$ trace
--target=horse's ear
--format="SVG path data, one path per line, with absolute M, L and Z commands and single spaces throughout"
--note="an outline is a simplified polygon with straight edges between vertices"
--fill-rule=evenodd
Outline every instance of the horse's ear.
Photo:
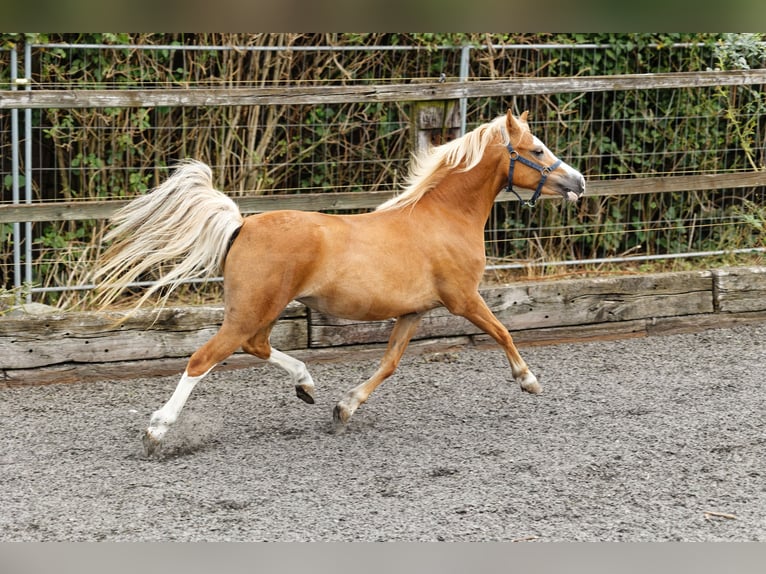
M 521 114 L 520 118 L 522 121 L 527 122 L 527 120 L 529 112 L 530 111 L 526 110 Z
M 521 134 L 522 128 L 517 119 L 513 115 L 509 108 L 506 115 L 507 130 L 509 135 L 512 142 L 517 141 Z

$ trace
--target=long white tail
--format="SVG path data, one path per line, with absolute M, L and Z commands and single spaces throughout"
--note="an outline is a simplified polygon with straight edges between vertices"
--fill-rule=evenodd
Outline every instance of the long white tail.
M 159 289 L 168 287 L 161 299 L 161 305 L 165 304 L 169 295 L 181 282 L 192 277 L 210 278 L 222 269 L 229 240 L 244 221 L 234 201 L 212 187 L 212 174 L 208 165 L 198 161 L 187 160 L 179 165 L 175 172 L 161 185 L 147 194 L 132 201 L 115 213 L 111 220 L 114 226 L 104 239 L 113 242 L 103 255 L 93 277 L 100 292 L 97 299 L 102 307 L 109 305 L 125 287 L 146 272 L 157 269 L 164 263 L 170 262 L 170 268 L 142 296 L 135 307 L 137 308 Z

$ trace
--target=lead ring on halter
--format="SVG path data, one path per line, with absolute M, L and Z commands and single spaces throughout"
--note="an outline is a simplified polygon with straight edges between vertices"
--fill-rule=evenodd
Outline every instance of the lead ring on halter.
M 561 158 L 549 166 L 545 166 L 536 163 L 521 156 L 513 147 L 510 142 L 506 146 L 509 152 L 510 160 L 508 179 L 506 190 L 514 194 L 522 204 L 528 207 L 534 207 L 541 194 L 544 184 L 549 174 L 557 169 L 562 162 Z M 519 194 L 513 188 L 513 174 L 516 160 L 517 161 L 540 172 L 541 178 L 531 200 L 523 200 Z

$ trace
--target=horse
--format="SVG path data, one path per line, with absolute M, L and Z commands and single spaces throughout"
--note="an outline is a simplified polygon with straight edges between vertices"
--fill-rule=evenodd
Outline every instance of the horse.
M 186 278 L 223 273 L 224 318 L 217 333 L 191 356 L 170 400 L 152 414 L 142 440 L 147 456 L 157 451 L 196 385 L 217 365 L 241 347 L 243 351 L 284 369 L 291 376 L 297 397 L 313 405 L 315 384 L 304 363 L 270 346 L 270 333 L 282 310 L 294 299 L 317 311 L 345 319 L 367 321 L 396 319 L 379 367 L 369 379 L 346 392 L 333 409 L 333 429 L 342 432 L 355 412 L 384 380 L 393 374 L 424 313 L 440 306 L 463 317 L 491 336 L 505 351 L 514 378 L 524 392 L 541 393 L 541 385 L 518 352 L 506 327 L 495 317 L 478 292 L 486 261 L 483 231 L 498 192 L 516 186 L 534 191 L 532 203 L 541 195 L 558 196 L 575 203 L 585 192 L 584 175 L 556 157 L 529 129 L 527 111 L 516 117 L 509 111 L 458 138 L 413 156 L 405 185 L 398 195 L 366 213 L 337 215 L 291 210 L 266 212 L 243 217 L 233 199 L 213 188 L 210 166 L 195 160 L 184 160 L 158 188 L 129 202 L 114 214 L 104 242 L 110 243 L 94 273 L 102 309 L 109 305 L 126 286 L 141 275 L 169 261 L 170 269 L 138 300 L 137 308 L 159 289 L 167 289 L 160 303 Z

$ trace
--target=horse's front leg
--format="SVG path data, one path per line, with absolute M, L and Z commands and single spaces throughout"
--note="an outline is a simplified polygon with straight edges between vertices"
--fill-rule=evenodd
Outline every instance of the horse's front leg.
M 534 394 L 540 393 L 542 388 L 536 377 L 529 369 L 527 365 L 518 352 L 507 329 L 494 315 L 480 295 L 478 293 L 462 302 L 459 307 L 448 309 L 454 313 L 464 317 L 493 338 L 504 350 L 509 361 L 514 379 L 519 383 L 522 390 Z
M 336 433 L 344 430 L 346 425 L 357 408 L 367 400 L 370 395 L 383 381 L 394 373 L 404 352 L 424 313 L 412 313 L 398 318 L 391 333 L 386 351 L 378 369 L 370 379 L 347 392 L 343 399 L 335 406 L 333 416 Z

